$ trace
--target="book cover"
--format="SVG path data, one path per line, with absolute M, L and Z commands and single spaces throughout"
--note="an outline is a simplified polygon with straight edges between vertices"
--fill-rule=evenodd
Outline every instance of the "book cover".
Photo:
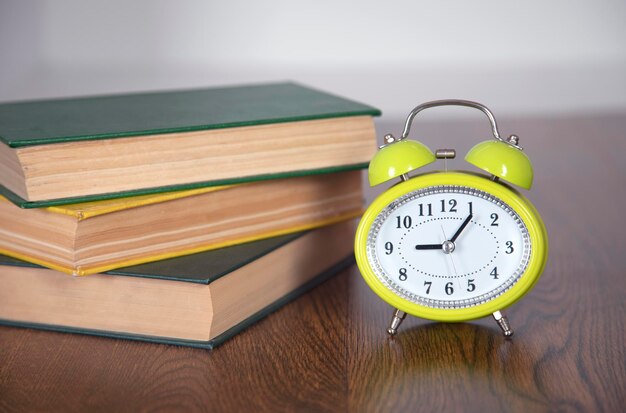
M 373 107 L 293 83 L 280 83 L 188 90 L 43 100 L 0 104 L 0 141 L 13 148 L 59 143 L 206 130 L 354 116 L 380 116 L 380 111 Z

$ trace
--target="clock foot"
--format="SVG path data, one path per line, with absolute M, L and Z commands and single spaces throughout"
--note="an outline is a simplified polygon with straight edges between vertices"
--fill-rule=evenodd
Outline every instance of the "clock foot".
M 405 318 L 406 317 L 406 313 L 400 310 L 396 309 L 394 312 L 390 325 L 387 331 L 389 335 L 394 336 L 397 332 L 397 330 L 399 326 Z
M 504 336 L 506 337 L 510 337 L 514 334 L 510 327 L 507 317 L 503 315 L 500 311 L 497 311 L 492 314 L 494 318 L 502 330 Z

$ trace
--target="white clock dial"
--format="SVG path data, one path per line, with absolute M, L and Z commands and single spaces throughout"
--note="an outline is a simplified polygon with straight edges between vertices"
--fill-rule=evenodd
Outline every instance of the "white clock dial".
M 486 302 L 500 295 L 516 283 L 527 267 L 531 251 L 529 233 L 524 223 L 513 209 L 499 199 L 483 191 L 461 186 L 438 186 L 415 191 L 405 195 L 385 208 L 376 219 L 368 235 L 367 253 L 376 275 L 392 292 L 410 301 L 433 308 L 466 308 Z

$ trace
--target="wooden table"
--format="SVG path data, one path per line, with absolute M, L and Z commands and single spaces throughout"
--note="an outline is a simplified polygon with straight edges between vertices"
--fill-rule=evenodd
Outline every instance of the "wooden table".
M 541 212 L 549 231 L 551 249 L 547 269 L 534 291 L 506 312 L 516 333 L 512 340 L 505 340 L 491 318 L 463 324 L 442 324 L 408 317 L 394 340 L 384 332 L 393 310 L 369 290 L 353 267 L 290 304 L 213 351 L 5 327 L 0 328 L 0 411 L 110 411 L 340 411 L 363 412 L 408 411 L 546 411 L 617 412 L 626 410 L 626 332 L 624 325 L 626 309 L 626 114 L 582 118 L 540 119 L 508 119 L 499 123 L 503 134 L 517 133 L 535 165 L 535 187 L 527 194 Z M 474 119 L 450 124 L 430 120 L 414 125 L 413 132 L 431 147 L 456 147 L 461 155 L 473 144 L 490 137 L 486 120 Z M 379 133 L 401 131 L 401 122 L 379 125 Z M 468 168 L 459 158 L 451 167 Z

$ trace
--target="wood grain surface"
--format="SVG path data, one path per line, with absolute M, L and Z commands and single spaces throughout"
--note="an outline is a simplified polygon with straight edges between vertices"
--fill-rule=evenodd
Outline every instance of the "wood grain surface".
M 601 116 L 552 119 L 509 119 L 499 122 L 503 134 L 517 133 L 535 166 L 535 187 L 527 194 L 542 214 L 549 232 L 550 250 L 548 265 L 540 282 L 524 299 L 506 311 L 516 335 L 506 341 L 491 318 L 458 324 L 444 324 L 408 317 L 394 340 L 384 332 L 393 310 L 371 292 L 353 267 L 258 323 L 214 351 L 4 327 L 0 327 L 0 412 L 46 411 L 133 412 L 152 411 L 252 411 L 371 412 L 404 411 L 620 412 L 626 407 L 626 241 L 626 224 L 623 210 L 626 204 L 626 114 Z M 490 137 L 487 121 L 475 118 L 457 123 L 428 121 L 414 125 L 413 134 L 433 148 L 454 147 L 462 156 L 473 144 Z M 388 131 L 399 133 L 403 125 L 401 121 L 378 125 L 379 136 Z M 468 168 L 460 159 L 450 163 L 451 168 Z

